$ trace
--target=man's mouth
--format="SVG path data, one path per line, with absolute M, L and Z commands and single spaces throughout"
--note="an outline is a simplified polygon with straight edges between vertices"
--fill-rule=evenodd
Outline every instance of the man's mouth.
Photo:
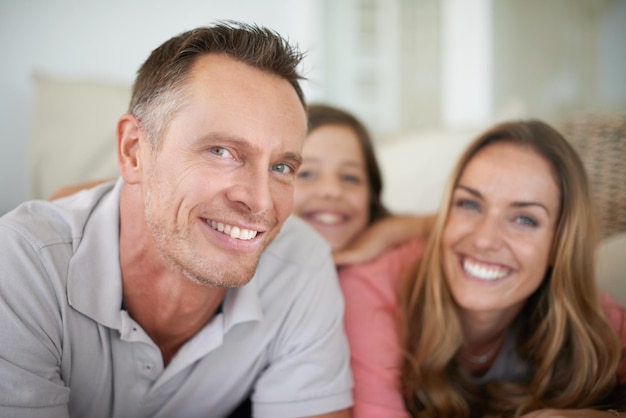
M 219 222 L 213 221 L 206 221 L 213 229 L 218 231 L 235 239 L 244 240 L 250 240 L 256 237 L 258 232 L 254 230 L 247 229 L 238 227 L 239 226 L 233 226 Z

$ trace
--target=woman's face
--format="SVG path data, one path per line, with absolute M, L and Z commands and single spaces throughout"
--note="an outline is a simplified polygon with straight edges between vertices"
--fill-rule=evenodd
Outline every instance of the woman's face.
M 315 228 L 331 245 L 334 250 L 342 249 L 361 231 L 367 226 L 369 215 L 369 205 L 368 178 L 362 149 L 355 133 L 350 127 L 341 125 L 326 125 L 315 129 L 308 135 L 303 148 L 303 163 L 297 174 L 294 199 L 294 213 Z
M 560 191 L 550 166 L 546 160 L 530 148 L 507 142 L 500 142 L 488 146 L 479 151 L 466 166 L 453 193 L 448 218 L 443 232 L 442 249 L 445 276 L 454 298 L 462 310 L 469 312 L 517 313 L 525 301 L 540 285 L 548 267 L 550 251 L 560 210 Z

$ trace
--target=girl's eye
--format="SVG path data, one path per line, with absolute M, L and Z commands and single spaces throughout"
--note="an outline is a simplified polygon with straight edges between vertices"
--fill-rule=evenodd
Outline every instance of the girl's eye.
M 343 175 L 342 178 L 343 181 L 356 184 L 361 184 L 362 182 L 361 178 L 359 176 L 353 175 Z
M 519 215 L 521 216 L 516 217 L 515 221 L 519 224 L 532 227 L 536 227 L 539 225 L 538 221 L 533 218 L 529 216 Z
M 217 156 L 222 157 L 228 157 L 232 155 L 226 148 L 217 146 L 215 147 L 210 147 L 209 152 Z
M 297 178 L 308 179 L 313 177 L 313 172 L 310 170 L 304 170 L 300 169 L 297 173 Z
M 272 170 L 278 172 L 282 174 L 289 174 L 293 172 L 292 167 L 287 164 L 283 163 L 279 163 L 272 166 Z

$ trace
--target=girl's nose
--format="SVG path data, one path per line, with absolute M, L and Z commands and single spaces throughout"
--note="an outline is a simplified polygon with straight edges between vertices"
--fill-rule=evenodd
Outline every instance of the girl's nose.
M 341 196 L 342 192 L 342 188 L 341 184 L 338 179 L 334 176 L 330 175 L 325 175 L 321 180 L 318 186 L 318 192 L 321 196 L 335 198 Z

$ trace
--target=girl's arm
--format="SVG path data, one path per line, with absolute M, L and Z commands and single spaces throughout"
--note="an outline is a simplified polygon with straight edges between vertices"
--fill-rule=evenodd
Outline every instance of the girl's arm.
M 379 220 L 375 222 L 357 236 L 346 248 L 334 252 L 333 256 L 335 263 L 339 266 L 364 262 L 375 258 L 386 250 L 415 238 L 427 238 L 431 231 L 436 219 L 436 214 L 429 215 L 395 215 Z

